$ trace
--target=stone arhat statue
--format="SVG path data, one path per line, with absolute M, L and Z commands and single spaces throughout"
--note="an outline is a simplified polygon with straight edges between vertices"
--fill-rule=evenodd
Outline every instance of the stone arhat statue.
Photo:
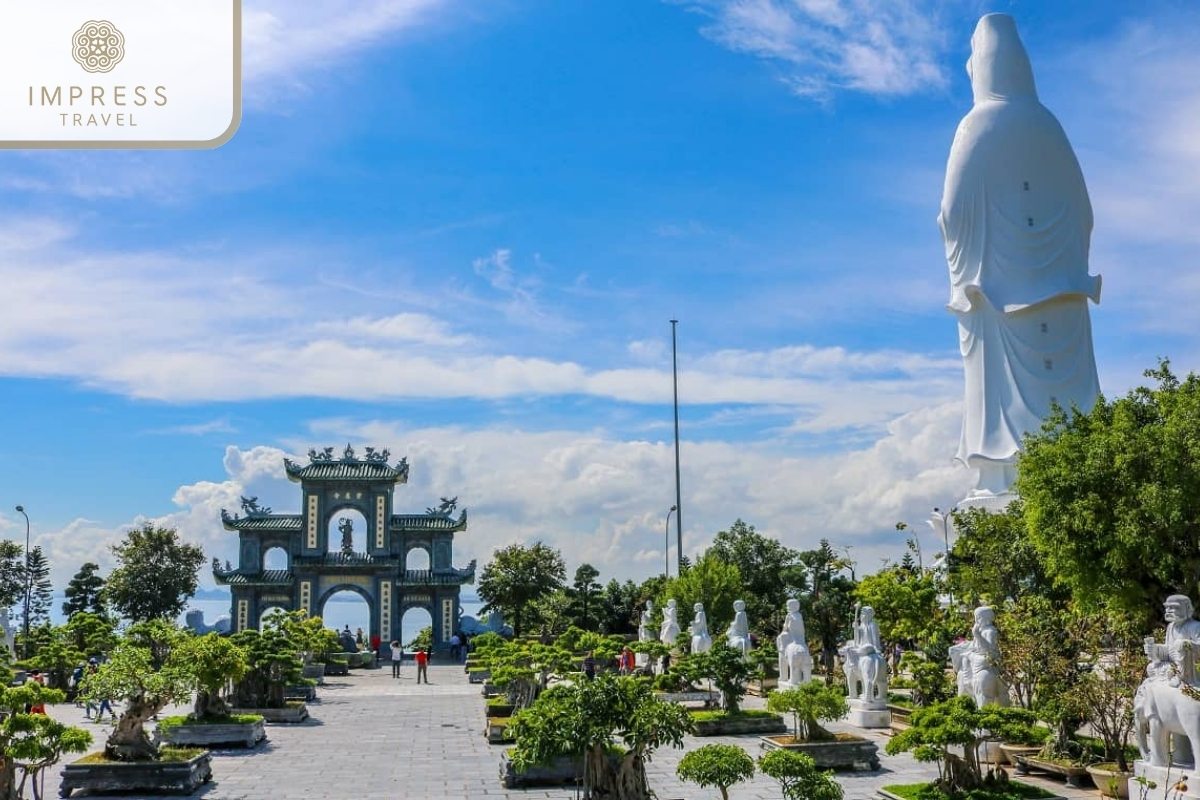
M 701 603 L 694 604 L 695 617 L 690 626 L 691 638 L 691 652 L 696 653 L 703 653 L 711 650 L 712 644 L 710 635 L 708 631 L 706 614 Z
M 746 656 L 749 652 L 751 645 L 749 624 L 744 601 L 738 599 L 734 604 L 735 615 L 726 633 L 728 646 L 741 651 Z
M 662 643 L 672 647 L 675 645 L 676 639 L 680 634 L 681 630 L 677 620 L 677 612 L 676 601 L 673 599 L 669 599 L 666 607 L 663 612 L 663 621 L 660 630 L 659 638 Z

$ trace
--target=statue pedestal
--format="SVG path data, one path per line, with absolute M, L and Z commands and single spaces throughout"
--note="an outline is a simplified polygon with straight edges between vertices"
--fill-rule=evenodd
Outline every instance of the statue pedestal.
M 852 699 L 847 701 L 850 709 L 847 721 L 854 726 L 867 729 L 878 728 L 889 728 L 891 723 L 891 712 L 886 707 L 880 708 L 872 708 L 864 701 L 857 699 Z
M 1016 494 L 1009 492 L 997 494 L 977 491 L 973 491 L 957 504 L 959 509 L 974 508 L 981 508 L 996 514 L 1004 512 L 1008 505 L 1019 498 Z
M 1130 789 L 1134 792 L 1134 782 L 1138 778 L 1144 777 L 1147 781 L 1154 781 L 1157 785 L 1157 789 L 1150 791 L 1152 797 L 1166 790 L 1169 796 L 1178 800 L 1200 800 L 1200 785 L 1196 780 L 1192 780 L 1197 771 L 1194 767 L 1180 766 L 1162 767 L 1154 766 L 1142 760 L 1136 760 L 1133 765 L 1134 777 L 1131 781 Z M 1186 782 L 1187 790 L 1181 793 L 1174 788 L 1182 781 Z

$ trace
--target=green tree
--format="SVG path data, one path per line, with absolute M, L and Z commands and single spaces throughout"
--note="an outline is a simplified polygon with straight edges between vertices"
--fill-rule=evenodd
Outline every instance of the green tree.
M 774 748 L 759 759 L 759 769 L 765 774 L 780 782 L 783 796 L 787 800 L 843 800 L 843 789 L 833 777 L 833 772 L 819 770 L 814 759 L 805 753 Z
M 723 638 L 715 638 L 712 649 L 705 653 L 687 655 L 686 660 L 693 665 L 697 675 L 708 678 L 721 695 L 723 708 L 730 714 L 738 714 L 741 700 L 745 697 L 747 683 L 754 671 L 754 665 L 745 658 L 741 650 L 729 646 Z
M 197 692 L 193 710 L 190 716 L 197 720 L 226 718 L 230 713 L 230 708 L 220 695 L 221 689 L 229 682 L 237 682 L 244 677 L 249 668 L 246 650 L 228 638 L 214 632 L 201 636 L 189 636 L 178 645 L 180 659 L 189 664 L 195 677 Z
M 637 621 L 640 615 L 641 606 L 638 601 L 639 595 L 639 586 L 628 579 L 623 585 L 614 578 L 606 584 L 598 599 L 598 626 L 600 631 L 607 634 L 632 634 L 637 632 Z
M 87 700 L 98 702 L 108 697 L 124 700 L 124 707 L 116 726 L 106 741 L 104 754 L 112 760 L 123 761 L 157 760 L 160 754 L 159 748 L 152 743 L 144 728 L 145 723 L 167 706 L 188 700 L 196 685 L 195 669 L 186 652 L 180 646 L 186 635 L 177 629 L 168 630 L 168 626 L 157 626 L 154 631 L 156 647 L 148 647 L 128 637 L 113 651 L 111 659 L 100 666 L 97 672 L 85 676 L 81 693 Z
M 755 763 L 742 747 L 734 745 L 709 744 L 686 753 L 677 766 L 677 774 L 681 779 L 698 785 L 703 788 L 714 786 L 720 791 L 723 800 L 729 800 L 728 790 L 731 785 L 751 779 L 754 774 Z
M 103 658 L 117 645 L 118 639 L 113 621 L 108 616 L 88 611 L 80 611 L 72 615 L 63 627 L 63 633 L 74 648 L 89 657 Z
M 537 541 L 531 548 L 517 543 L 495 551 L 492 560 L 482 569 L 477 588 L 479 597 L 485 601 L 483 612 L 495 610 L 502 612 L 513 626 L 515 635 L 521 636 L 531 619 L 531 605 L 538 599 L 563 588 L 566 576 L 564 563 L 561 552 Z
M 728 530 L 718 532 L 708 552 L 737 567 L 742 578 L 743 588 L 740 598 L 746 603 L 747 614 L 753 628 L 765 638 L 773 637 L 782 627 L 786 615 L 785 600 L 798 596 L 806 586 L 805 570 L 799 552 L 785 546 L 776 539 L 757 532 L 753 526 L 738 518 Z
M 69 582 L 64 591 L 66 599 L 62 606 L 63 615 L 69 619 L 74 613 L 87 612 L 103 615 L 106 611 L 100 597 L 106 581 L 98 574 L 99 565 L 86 561 Z
M 825 741 L 834 739 L 833 734 L 820 725 L 820 721 L 834 721 L 845 717 L 849 712 L 849 707 L 840 689 L 813 681 L 789 689 L 772 691 L 767 698 L 767 709 L 773 712 L 791 714 L 793 721 L 793 740 L 798 741 Z
M 82 728 L 70 727 L 43 713 L 30 713 L 25 710 L 33 706 L 60 703 L 65 699 L 63 692 L 43 687 L 33 680 L 19 687 L 0 688 L 0 708 L 3 718 L 0 722 L 0 800 L 15 800 L 24 796 L 24 787 L 27 782 L 32 785 L 34 799 L 42 797 L 39 776 L 68 753 L 79 753 L 86 750 L 92 739 L 91 734 Z M 23 772 L 20 782 L 15 781 L 18 767 Z
M 968 697 L 957 697 L 926 707 L 916 709 L 910 718 L 910 726 L 887 742 L 885 750 L 890 755 L 911 751 L 918 762 L 937 762 L 939 775 L 935 785 L 948 795 L 957 796 L 962 792 L 976 789 L 983 781 L 978 758 L 978 748 L 981 737 L 986 735 L 981 715 L 973 700 Z
M 509 729 L 517 741 L 511 756 L 519 770 L 537 764 L 547 764 L 562 756 L 582 758 L 585 794 L 594 800 L 647 800 L 651 796 L 644 766 L 654 750 L 664 745 L 681 746 L 685 735 L 693 730 L 694 723 L 689 712 L 680 705 L 658 701 L 647 682 L 602 671 L 594 680 L 554 686 L 542 693 L 532 706 L 518 714 Z M 624 750 L 613 760 L 610 753 L 614 745 L 620 745 Z
M 742 580 L 738 566 L 724 562 L 721 557 L 710 550 L 703 553 L 678 576 L 668 581 L 655 605 L 660 609 L 665 607 L 669 598 L 677 601 L 680 630 L 686 634 L 695 603 L 703 603 L 710 634 L 715 638 L 721 635 L 733 618 L 733 603 L 741 598 Z
M 40 625 L 49 623 L 49 612 L 51 607 L 53 595 L 53 589 L 50 577 L 50 567 L 41 547 L 35 545 L 29 550 L 28 567 L 29 595 L 29 617 L 30 625 Z
M 910 649 L 942 615 L 938 601 L 938 591 L 932 575 L 928 573 L 923 575 L 900 566 L 892 566 L 872 575 L 865 575 L 854 589 L 854 597 L 865 606 L 873 608 L 880 627 L 880 634 L 885 643 L 899 643 Z
M 1158 383 L 1155 387 L 1141 386 L 1115 401 L 1101 397 L 1090 411 L 1055 409 L 1038 433 L 1028 436 L 1019 462 L 1016 488 L 1022 498 L 1029 536 L 1044 558 L 1053 577 L 1067 585 L 1081 606 L 1088 609 L 1107 605 L 1140 616 L 1159 610 L 1165 597 L 1176 592 L 1194 594 L 1200 584 L 1200 378 L 1191 373 L 1180 382 L 1165 359 L 1144 374 Z
M 587 630 L 597 630 L 596 618 L 599 608 L 602 585 L 596 580 L 599 576 L 599 571 L 589 564 L 584 563 L 576 569 L 569 595 L 571 602 L 572 623 Z
M 817 549 L 801 553 L 801 559 L 812 573 L 812 591 L 800 598 L 808 639 L 817 641 L 827 682 L 834 679 L 834 665 L 839 645 L 848 638 L 854 614 L 853 606 L 855 582 L 841 573 L 849 566 L 846 560 L 836 554 L 828 540 L 822 538 Z
M 111 572 L 105 590 L 106 598 L 117 612 L 134 622 L 163 618 L 175 619 L 182 611 L 187 601 L 198 589 L 198 571 L 205 560 L 201 547 L 183 542 L 174 528 L 156 526 L 148 521 L 140 528 L 131 529 L 123 542 L 112 547 L 118 566 Z
M 999 514 L 977 507 L 954 511 L 953 518 L 958 537 L 951 551 L 950 585 L 956 599 L 970 607 L 983 604 L 997 606 L 1029 594 L 1065 600 L 1069 593 L 1055 587 L 1044 560 L 1027 532 L 1023 502 L 1016 500 Z
M 0 543 L 0 608 L 10 608 L 23 600 L 25 584 L 24 548 L 15 542 L 3 539 Z

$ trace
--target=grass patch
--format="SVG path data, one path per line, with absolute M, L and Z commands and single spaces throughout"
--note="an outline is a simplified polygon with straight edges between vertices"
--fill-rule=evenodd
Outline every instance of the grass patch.
M 507 706 L 511 704 L 506 695 L 501 694 L 490 698 L 486 701 L 488 706 Z
M 758 709 L 741 710 L 733 715 L 723 710 L 711 710 L 695 709 L 690 711 L 694 720 L 698 722 L 712 722 L 757 719 L 774 719 L 779 718 L 778 714 L 769 711 Z
M 1057 796 L 1053 793 L 1039 787 L 1011 780 L 1004 788 L 979 789 L 956 795 L 950 795 L 936 788 L 933 783 L 891 785 L 883 786 L 883 790 L 907 800 L 939 800 L 937 798 L 969 800 L 1040 800 Z
M 192 748 L 164 747 L 160 749 L 161 757 L 157 762 L 121 762 L 108 758 L 103 751 L 91 753 L 73 762 L 77 764 L 108 764 L 131 763 L 179 763 L 186 762 L 209 751 L 203 748 Z
M 158 726 L 167 728 L 180 726 L 203 725 L 251 724 L 262 721 L 263 717 L 257 714 L 232 714 L 224 717 L 218 717 L 195 719 L 187 715 L 183 715 L 167 717 L 159 721 Z

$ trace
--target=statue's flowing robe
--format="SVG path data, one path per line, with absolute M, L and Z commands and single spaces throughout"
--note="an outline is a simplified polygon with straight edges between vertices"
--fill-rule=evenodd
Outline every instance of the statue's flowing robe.
M 1101 278 L 1087 274 L 1093 213 L 1079 163 L 1057 119 L 1037 99 L 1030 64 L 1011 17 L 993 13 L 981 19 L 972 41 L 969 65 L 975 104 L 960 124 L 950 152 L 939 219 L 951 280 L 950 311 L 956 315 L 965 374 L 964 417 L 956 459 L 976 470 L 1012 463 L 1021 448 L 1023 434 L 1037 431 L 1054 403 L 1090 410 L 1099 394 L 1087 300 L 1099 303 Z

